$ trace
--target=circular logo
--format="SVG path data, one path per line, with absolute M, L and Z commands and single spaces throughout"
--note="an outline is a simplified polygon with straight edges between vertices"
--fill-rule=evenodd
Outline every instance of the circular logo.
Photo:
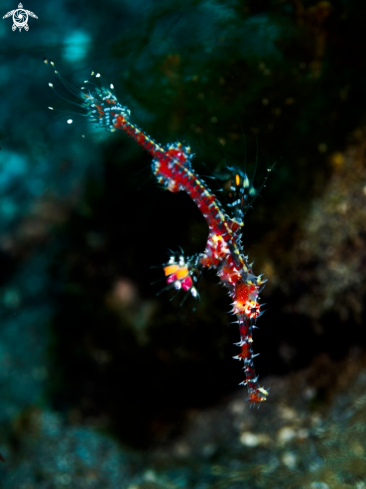
M 22 4 L 20 2 L 18 5 L 18 9 L 7 12 L 8 13 L 3 16 L 3 20 L 12 16 L 13 21 L 12 30 L 14 31 L 18 28 L 20 33 L 23 27 L 25 31 L 29 31 L 28 21 L 29 17 L 32 17 L 38 19 L 37 15 L 36 15 L 31 11 L 24 9 Z
M 20 31 L 23 26 L 27 31 L 28 14 L 26 10 L 22 9 L 18 9 L 14 11 L 13 16 L 13 21 L 14 23 L 12 27 L 12 31 L 19 27 Z

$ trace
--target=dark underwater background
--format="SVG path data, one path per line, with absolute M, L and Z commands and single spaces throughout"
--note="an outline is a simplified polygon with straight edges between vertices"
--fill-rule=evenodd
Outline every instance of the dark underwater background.
M 366 345 L 364 300 L 366 292 L 366 2 L 359 0 L 212 0 L 30 1 L 23 6 L 39 18 L 28 17 L 29 31 L 12 30 L 12 18 L 0 19 L 0 449 L 0 489 L 177 489 L 262 488 L 321 489 L 366 488 Z M 58 71 L 77 88 L 94 72 L 100 72 L 108 84 L 113 82 L 119 101 L 131 110 L 131 120 L 161 144 L 180 141 L 190 145 L 195 155 L 193 166 L 215 192 L 221 184 L 215 176 L 229 166 L 246 167 L 251 177 L 258 159 L 254 185 L 260 186 L 269 168 L 276 162 L 265 187 L 246 215 L 243 242 L 256 271 L 268 274 L 268 282 L 261 296 L 267 311 L 259 320 L 254 340 L 257 373 L 270 394 L 259 410 L 249 409 L 241 365 L 233 360 L 239 335 L 230 313 L 230 299 L 212 271 L 205 273 L 199 288 L 201 300 L 184 302 L 171 291 L 156 295 L 165 285 L 156 283 L 171 250 L 191 254 L 204 251 L 208 226 L 187 194 L 163 191 L 152 177 L 149 156 L 122 132 L 107 133 L 73 112 L 84 112 L 56 95 L 48 86 L 49 81 L 63 98 L 77 102 L 42 59 L 53 59 Z M 17 0 L 1 1 L 1 17 L 17 7 Z

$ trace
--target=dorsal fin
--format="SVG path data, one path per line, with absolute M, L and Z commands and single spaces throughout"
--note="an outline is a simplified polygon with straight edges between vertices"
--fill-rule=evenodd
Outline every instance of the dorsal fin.
M 273 163 L 272 167 L 267 169 L 267 174 L 262 183 L 258 188 L 254 187 L 253 182 L 255 173 L 254 171 L 253 176 L 250 180 L 247 173 L 239 167 L 233 166 L 228 168 L 228 172 L 226 172 L 221 177 L 218 175 L 219 178 L 227 180 L 226 186 L 229 201 L 226 205 L 230 208 L 232 217 L 240 222 L 244 217 L 247 211 L 251 208 L 254 201 L 266 183 L 268 176 L 274 165 Z

